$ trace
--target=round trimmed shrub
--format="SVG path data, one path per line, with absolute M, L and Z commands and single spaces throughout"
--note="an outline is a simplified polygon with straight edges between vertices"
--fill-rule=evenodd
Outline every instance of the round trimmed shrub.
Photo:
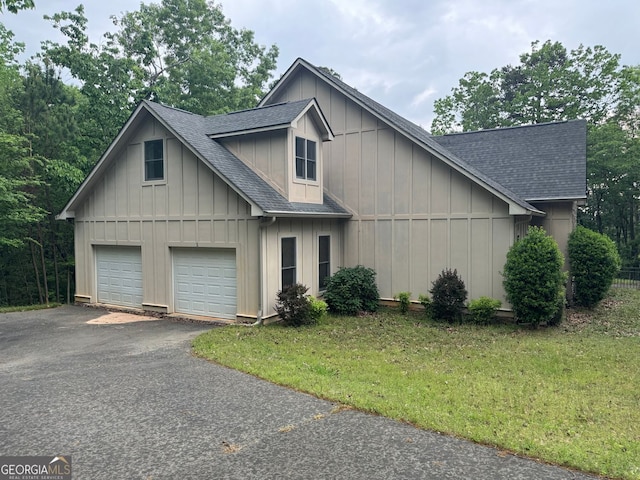
M 511 304 L 517 321 L 521 323 L 529 323 L 536 326 L 543 322 L 553 323 L 560 307 L 559 300 L 564 288 L 566 276 L 562 270 L 564 259 L 555 240 L 546 234 L 545 230 L 540 227 L 530 227 L 527 235 L 515 243 L 509 250 L 503 274 L 503 283 L 506 293 L 507 299 Z
M 433 316 L 437 319 L 442 320 L 454 321 L 461 318 L 467 296 L 467 291 L 464 283 L 457 274 L 457 270 L 446 269 L 442 271 L 438 278 L 432 283 L 431 296 L 431 308 Z
M 493 320 L 496 315 L 497 310 L 501 307 L 502 303 L 500 300 L 484 296 L 478 298 L 473 300 L 469 303 L 468 310 L 474 322 L 481 325 L 488 325 Z
M 569 261 L 571 274 L 574 280 L 575 294 L 575 300 L 578 305 L 592 308 L 604 298 L 611 286 L 613 281 L 621 266 L 621 261 L 615 243 L 608 237 L 579 225 L 569 236 L 568 249 Z
M 341 268 L 332 276 L 327 281 L 324 297 L 330 311 L 338 314 L 347 315 L 355 315 L 360 312 L 366 311 L 371 312 L 377 311 L 379 303 L 379 293 L 375 280 L 376 272 L 372 269 L 360 265 L 355 267 Z

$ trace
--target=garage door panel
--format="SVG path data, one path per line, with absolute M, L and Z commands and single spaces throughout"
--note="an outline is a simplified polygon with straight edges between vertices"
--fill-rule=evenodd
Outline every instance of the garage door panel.
M 175 307 L 177 312 L 200 315 L 213 316 L 224 318 L 235 319 L 237 309 L 236 304 L 236 274 L 235 251 L 230 249 L 174 249 L 174 263 Z
M 140 307 L 142 303 L 143 290 L 142 285 L 142 266 L 140 249 L 129 247 L 102 247 L 96 247 L 97 281 L 97 290 L 98 302 L 102 303 L 125 306 Z

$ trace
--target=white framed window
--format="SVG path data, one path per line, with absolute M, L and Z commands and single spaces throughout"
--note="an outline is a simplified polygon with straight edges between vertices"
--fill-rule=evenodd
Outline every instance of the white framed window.
M 296 178 L 315 181 L 317 178 L 317 143 L 314 141 L 300 137 L 295 137 L 295 162 Z
M 331 264 L 330 260 L 331 256 L 331 239 L 330 235 L 318 235 L 318 283 L 320 292 L 326 290 L 326 284 L 331 274 Z
M 144 181 L 156 181 L 165 179 L 164 172 L 164 143 L 162 139 L 157 140 L 144 141 Z
M 284 288 L 297 282 L 297 254 L 296 237 L 283 237 L 281 240 L 281 287 Z

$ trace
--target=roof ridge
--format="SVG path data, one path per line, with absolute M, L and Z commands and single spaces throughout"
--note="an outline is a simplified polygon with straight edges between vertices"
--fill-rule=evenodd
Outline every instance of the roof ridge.
M 435 135 L 432 137 L 437 138 L 452 136 L 481 133 L 485 133 L 492 132 L 509 130 L 530 128 L 534 127 L 549 126 L 569 123 L 586 121 L 587 120 L 577 118 L 579 119 L 572 119 L 537 123 L 521 125 L 516 125 L 497 127 L 477 130 L 458 132 L 454 132 L 448 133 L 441 135 Z
M 152 101 L 147 99 L 143 99 L 143 102 L 150 104 L 154 104 L 162 107 L 165 108 L 195 116 L 204 117 L 204 116 L 193 112 L 169 105 L 166 104 L 162 102 Z
M 222 114 L 216 115 L 211 116 L 217 116 L 232 115 L 241 113 L 245 113 L 255 111 L 265 110 L 269 108 L 282 106 L 285 105 L 291 105 L 299 103 L 307 103 L 314 99 L 312 98 L 305 99 L 293 101 L 285 101 L 267 105 L 261 106 L 240 110 L 238 110 Z

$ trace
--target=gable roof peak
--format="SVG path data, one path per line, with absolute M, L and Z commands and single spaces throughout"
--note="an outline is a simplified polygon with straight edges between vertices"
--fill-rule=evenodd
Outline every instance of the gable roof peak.
M 277 92 L 293 78 L 299 69 L 304 69 L 322 80 L 365 110 L 410 140 L 416 143 L 451 167 L 476 183 L 483 186 L 509 204 L 510 212 L 523 212 L 527 214 L 544 215 L 544 213 L 527 202 L 512 191 L 486 175 L 439 144 L 429 132 L 367 96 L 330 73 L 321 68 L 315 66 L 306 60 L 298 57 L 260 102 L 259 106 L 267 105 L 271 99 L 276 99 Z

